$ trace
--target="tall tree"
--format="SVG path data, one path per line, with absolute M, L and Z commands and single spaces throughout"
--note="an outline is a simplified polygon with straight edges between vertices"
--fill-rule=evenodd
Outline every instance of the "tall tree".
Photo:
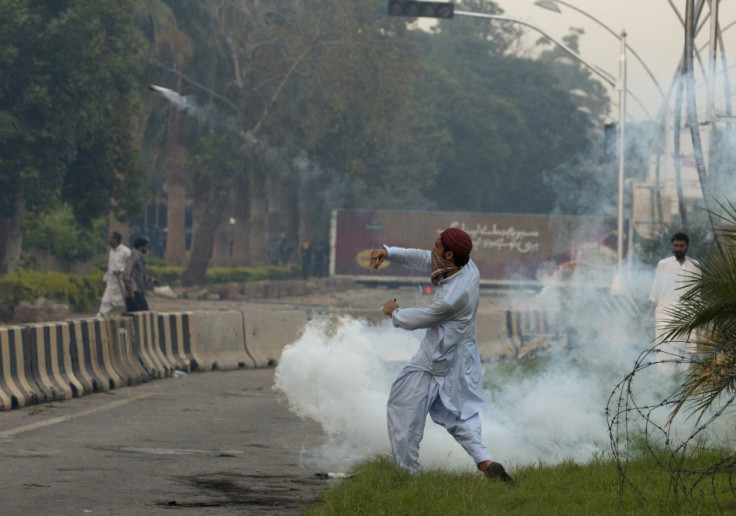
M 87 224 L 110 208 L 109 199 L 114 198 L 120 211 L 137 210 L 140 204 L 138 193 L 141 178 L 130 122 L 134 107 L 132 90 L 137 72 L 136 41 L 132 32 L 127 4 L 114 0 L 77 0 L 65 2 L 33 0 L 9 0 L 0 3 L 0 110 L 5 130 L 0 131 L 0 272 L 14 271 L 18 266 L 22 239 L 22 224 L 26 210 L 41 211 L 59 198 L 71 206 L 78 220 Z
M 181 110 L 179 106 L 161 104 L 159 99 L 147 94 L 143 100 L 140 118 L 141 147 L 146 151 L 151 172 L 151 182 L 156 190 L 165 192 L 166 208 L 166 244 L 164 252 L 166 263 L 172 265 L 184 265 L 186 252 L 185 215 L 188 184 L 186 170 L 187 146 L 190 135 L 188 115 Z M 164 0 L 136 0 L 133 4 L 133 22 L 147 46 L 142 54 L 146 77 L 154 84 L 159 84 L 169 78 L 169 70 L 180 69 L 193 53 L 193 40 L 179 29 L 176 16 Z M 175 78 L 174 86 L 180 89 L 182 81 Z
M 449 210 L 549 213 L 557 206 L 555 191 L 548 178 L 558 180 L 560 175 L 574 172 L 578 164 L 574 159 L 589 148 L 593 116 L 578 110 L 579 103 L 570 91 L 572 84 L 596 92 L 603 88 L 584 73 L 578 73 L 576 81 L 562 82 L 557 68 L 564 65 L 544 59 L 521 58 L 511 54 L 519 48 L 515 43 L 521 33 L 517 26 L 487 20 L 456 17 L 452 20 L 442 21 L 431 37 L 423 36 L 427 55 L 436 67 L 444 70 L 438 81 L 441 91 L 438 97 L 439 124 L 450 132 L 451 144 L 444 156 L 435 186 L 426 193 L 439 207 Z M 491 14 L 502 14 L 494 2 L 475 1 L 469 10 Z M 604 100 L 599 108 L 608 108 Z
M 266 232 L 269 226 L 267 185 L 274 183 L 273 173 L 292 173 L 289 166 L 279 172 L 269 155 L 274 152 L 291 156 L 314 149 L 327 134 L 349 134 L 352 147 L 381 133 L 379 126 L 388 127 L 393 116 L 392 106 L 399 106 L 402 101 L 396 86 L 411 69 L 409 57 L 395 52 L 395 43 L 383 36 L 384 16 L 376 17 L 378 2 L 341 1 L 238 2 L 221 0 L 205 5 L 185 1 L 168 4 L 177 15 L 179 27 L 197 41 L 194 55 L 181 70 L 170 70 L 172 75 L 183 79 L 189 91 L 195 91 L 203 109 L 201 116 L 209 119 L 206 131 L 228 132 L 240 138 L 241 172 L 246 178 L 248 198 L 236 201 L 248 203 L 248 243 L 251 263 L 263 263 L 267 258 Z M 233 184 L 229 177 L 218 181 L 199 181 L 196 174 L 217 175 L 219 170 L 208 167 L 193 171 L 194 181 L 218 191 L 208 195 L 198 192 L 204 202 L 218 202 Z M 355 174 L 356 154 L 350 154 L 335 162 L 351 174 Z M 201 273 L 187 274 L 188 282 L 204 281 L 201 264 L 194 264 L 194 250 L 189 266 Z M 208 250 L 213 232 L 199 232 L 194 244 Z M 196 162 L 207 163 L 213 161 L 200 154 Z M 364 118 L 372 120 L 372 127 L 361 123 Z M 206 153 L 210 147 L 200 146 L 198 152 Z M 356 130 L 371 127 L 372 133 Z

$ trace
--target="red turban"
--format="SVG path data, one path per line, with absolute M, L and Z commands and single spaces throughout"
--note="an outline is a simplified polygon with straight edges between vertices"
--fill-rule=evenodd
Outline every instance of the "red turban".
M 441 233 L 440 238 L 445 249 L 454 253 L 454 255 L 462 257 L 469 257 L 473 245 L 471 237 L 464 231 L 458 228 L 449 228 Z

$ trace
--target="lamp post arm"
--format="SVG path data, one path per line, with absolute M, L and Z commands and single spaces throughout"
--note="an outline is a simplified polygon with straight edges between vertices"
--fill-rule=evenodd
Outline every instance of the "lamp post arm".
M 530 28 L 543 35 L 554 43 L 575 59 L 591 70 L 611 86 L 615 88 L 619 87 L 618 83 L 612 75 L 586 60 L 576 52 L 562 42 L 558 40 L 539 27 L 531 23 L 521 19 L 505 15 L 497 15 L 455 10 L 453 15 L 479 18 L 494 19 L 520 24 Z M 632 98 L 651 119 L 651 116 L 645 105 L 631 92 L 628 92 Z M 617 33 L 616 38 L 621 39 Z M 627 49 L 631 48 L 627 45 Z
M 581 14 L 597 24 L 619 40 L 622 37 L 607 25 L 585 11 L 573 5 L 561 0 L 553 0 L 557 3 L 565 6 Z M 665 95 L 663 90 L 653 73 L 636 51 L 627 43 L 626 46 L 627 51 L 636 59 L 654 83 L 662 98 L 664 99 Z
M 585 59 L 576 52 L 562 42 L 558 40 L 541 28 L 522 19 L 504 15 L 496 15 L 484 13 L 479 13 L 455 10 L 453 15 L 478 18 L 493 19 L 521 24 L 538 32 L 553 42 L 572 57 L 586 66 L 611 86 L 616 87 L 616 79 L 611 75 Z

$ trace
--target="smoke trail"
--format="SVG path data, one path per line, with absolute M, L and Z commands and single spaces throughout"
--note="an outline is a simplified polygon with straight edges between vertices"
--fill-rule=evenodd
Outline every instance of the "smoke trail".
M 192 95 L 184 96 L 173 90 L 160 86 L 149 84 L 147 89 L 163 97 L 180 110 L 206 124 L 210 130 L 222 131 L 238 135 L 245 141 L 250 144 L 254 144 L 258 143 L 257 139 L 248 133 L 243 134 L 239 131 L 235 117 L 226 115 L 211 104 L 205 106 L 201 106 Z
M 346 179 L 344 175 L 337 174 L 334 170 L 326 169 L 309 159 L 304 155 L 292 156 L 280 148 L 269 143 L 268 138 L 255 136 L 249 131 L 244 131 L 239 127 L 235 116 L 228 116 L 211 104 L 204 106 L 199 105 L 193 96 L 184 96 L 173 90 L 152 84 L 148 84 L 148 89 L 166 99 L 180 110 L 206 124 L 211 130 L 227 132 L 238 136 L 253 150 L 259 154 L 273 171 L 290 172 L 295 174 L 303 181 L 310 181 L 314 183 L 319 191 L 317 195 L 331 208 L 340 206 L 342 201 L 357 186 L 354 182 Z
M 183 96 L 173 90 L 151 84 L 149 84 L 148 89 L 153 92 L 161 95 L 173 104 L 179 109 L 194 117 L 200 118 L 202 114 L 202 110 L 192 96 Z

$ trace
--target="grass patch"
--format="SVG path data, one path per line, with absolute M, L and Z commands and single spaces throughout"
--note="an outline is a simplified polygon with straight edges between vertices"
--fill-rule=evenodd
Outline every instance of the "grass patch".
M 619 472 L 613 460 L 597 458 L 584 465 L 567 462 L 555 465 L 541 464 L 510 469 L 515 481 L 512 485 L 488 480 L 479 473 L 452 471 L 427 471 L 414 476 L 398 468 L 389 457 L 378 457 L 363 464 L 356 469 L 354 478 L 340 481 L 326 491 L 317 503 L 308 509 L 309 515 L 404 515 L 426 514 L 433 515 L 594 515 L 694 515 L 732 513 L 736 510 L 735 494 L 727 489 L 727 474 L 700 483 L 686 496 L 675 496 L 670 480 L 670 474 L 648 456 L 627 463 L 627 474 L 636 486 L 627 485 L 621 493 Z M 704 465 L 718 456 L 725 458 L 730 453 L 701 450 L 691 459 L 691 466 Z

